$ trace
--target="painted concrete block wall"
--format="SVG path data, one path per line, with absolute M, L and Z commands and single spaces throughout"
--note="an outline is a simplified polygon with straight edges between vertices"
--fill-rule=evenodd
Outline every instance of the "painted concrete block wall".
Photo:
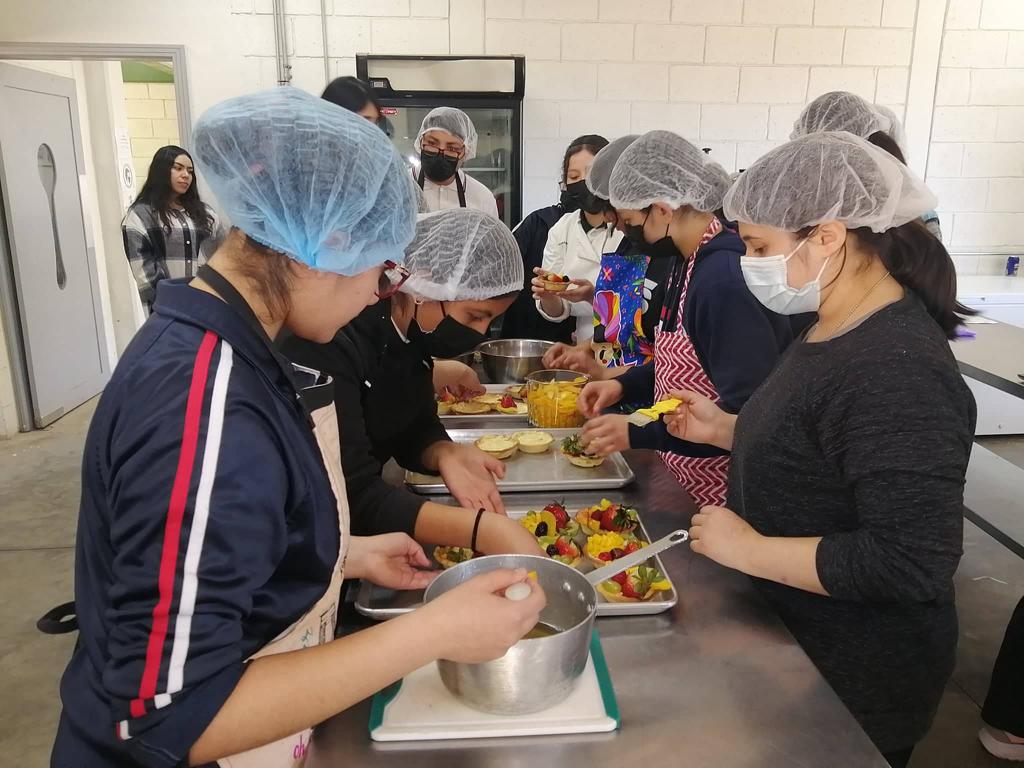
M 575 135 L 597 132 L 610 137 L 659 127 L 672 129 L 711 149 L 712 156 L 732 171 L 746 166 L 765 150 L 786 139 L 800 106 L 825 91 L 843 88 L 888 105 L 903 115 L 917 0 L 668 0 L 389 0 L 379 3 L 334 0 L 328 27 L 328 48 L 332 75 L 354 73 L 354 53 L 523 53 L 528 59 L 525 116 L 524 211 L 549 204 L 557 198 L 560 153 Z M 323 44 L 317 3 L 286 3 L 294 83 L 315 92 L 323 87 Z M 264 20 L 261 39 L 248 48 L 247 62 L 265 87 L 276 82 L 270 22 Z M 271 4 L 260 0 L 235 0 L 232 11 L 247 24 L 258 25 Z
M 145 180 L 151 160 L 158 149 L 169 144 L 180 145 L 175 92 L 173 83 L 126 83 L 124 85 L 124 104 L 132 150 L 134 168 L 139 188 Z
M 940 62 L 927 181 L 939 198 L 944 233 L 963 274 L 993 274 L 1002 271 L 1008 253 L 1020 253 L 1024 239 L 1024 2 L 1020 0 L 950 0 Z

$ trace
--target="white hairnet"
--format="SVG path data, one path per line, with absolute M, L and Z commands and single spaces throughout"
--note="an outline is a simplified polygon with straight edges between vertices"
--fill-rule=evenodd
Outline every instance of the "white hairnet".
M 379 128 L 353 113 L 294 87 L 280 87 L 223 101 L 204 112 L 194 128 L 195 159 L 204 176 L 231 221 L 254 240 L 314 268 L 351 276 L 389 260 L 402 262 L 404 249 L 414 234 L 416 204 L 414 186 L 395 148 Z
M 725 197 L 724 206 L 727 219 L 795 232 L 825 221 L 836 220 L 851 229 L 867 227 L 876 232 L 883 232 L 918 218 L 936 205 L 936 199 L 921 180 L 889 153 L 848 132 L 823 132 L 801 137 L 768 152 L 742 173 Z
M 586 181 L 587 188 L 594 195 L 604 200 L 609 200 L 610 196 L 609 189 L 610 178 L 615 165 L 618 159 L 624 151 L 628 147 L 640 137 L 637 133 L 615 139 L 600 150 L 596 155 L 589 169 Z
M 900 119 L 892 109 L 884 105 L 875 104 L 875 109 L 879 114 L 883 124 L 882 130 L 892 138 L 900 149 L 906 160 L 907 158 L 906 136 Z
M 431 130 L 443 130 L 456 136 L 464 142 L 466 151 L 464 160 L 468 161 L 476 157 L 478 138 L 476 129 L 468 115 L 461 110 L 451 107 L 437 107 L 429 112 L 424 118 L 414 143 L 415 151 L 420 152 L 422 137 Z
M 866 139 L 873 133 L 886 130 L 890 121 L 881 115 L 874 105 L 857 95 L 846 91 L 832 91 L 819 96 L 807 105 L 796 120 L 789 139 L 795 139 L 809 134 L 827 131 L 846 131 Z
M 700 211 L 714 211 L 720 207 L 723 196 L 729 185 L 728 173 L 693 144 L 675 133 L 662 130 L 656 130 L 644 134 L 624 150 L 615 165 L 610 178 L 610 200 L 614 208 L 640 210 L 656 202 L 664 203 L 676 208 L 688 205 Z
M 466 208 L 456 208 L 420 215 L 417 222 L 415 237 L 407 249 L 405 264 L 412 274 L 400 290 L 424 299 L 438 301 L 485 300 L 522 290 L 524 282 L 523 260 L 515 238 L 501 221 L 482 211 Z

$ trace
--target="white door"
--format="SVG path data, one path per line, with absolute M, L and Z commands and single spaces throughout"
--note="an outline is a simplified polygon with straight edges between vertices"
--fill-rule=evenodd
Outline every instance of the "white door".
M 4 294 L 16 304 L 35 425 L 41 428 L 100 392 L 109 376 L 94 254 L 87 241 L 79 182 L 84 166 L 74 80 L 67 78 L 0 63 L 0 189 L 6 221 L 13 291 Z

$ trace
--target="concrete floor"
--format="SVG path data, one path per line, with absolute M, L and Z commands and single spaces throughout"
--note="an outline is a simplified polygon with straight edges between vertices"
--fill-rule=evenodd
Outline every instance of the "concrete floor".
M 72 598 L 74 546 L 82 443 L 94 406 L 91 402 L 71 413 L 46 430 L 25 434 L 0 444 L 0 585 L 0 679 L 6 692 L 0 701 L 0 755 L 18 755 L 17 766 L 25 768 L 48 765 L 49 751 L 59 713 L 58 682 L 74 643 L 74 635 L 43 636 L 34 628 L 35 621 L 46 609 Z M 942 702 L 934 727 L 916 751 L 910 768 L 992 768 L 1008 765 L 988 756 L 976 741 L 980 708 L 1006 622 L 1024 590 L 1024 563 L 973 525 L 965 522 L 964 556 L 956 580 L 961 627 L 958 667 Z M 987 448 L 1024 467 L 1024 439 L 985 439 Z

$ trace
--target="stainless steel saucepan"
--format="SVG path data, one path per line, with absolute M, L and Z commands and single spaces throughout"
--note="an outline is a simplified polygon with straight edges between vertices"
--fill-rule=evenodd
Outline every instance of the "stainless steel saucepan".
M 500 659 L 476 664 L 439 660 L 438 667 L 443 683 L 452 694 L 474 708 L 491 713 L 515 715 L 541 711 L 567 698 L 586 666 L 598 595 L 594 586 L 631 567 L 640 564 L 659 552 L 686 541 L 687 531 L 678 530 L 635 552 L 587 574 L 547 557 L 526 555 L 496 555 L 477 558 L 458 564 L 437 577 L 426 590 L 423 601 L 428 602 L 473 577 L 492 570 L 522 568 L 536 573 L 537 579 L 547 598 L 547 604 L 540 617 L 546 635 L 521 639 Z

